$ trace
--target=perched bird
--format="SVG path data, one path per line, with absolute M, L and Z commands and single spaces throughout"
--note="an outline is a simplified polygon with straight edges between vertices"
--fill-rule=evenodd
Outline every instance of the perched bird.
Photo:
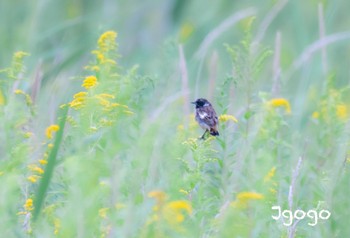
M 215 136 L 218 136 L 219 134 L 217 127 L 218 125 L 218 118 L 214 109 L 209 101 L 203 98 L 200 98 L 195 101 L 191 103 L 196 105 L 196 114 L 195 118 L 196 120 L 199 124 L 205 131 L 201 138 L 203 140 L 205 135 L 208 131 L 211 135 Z

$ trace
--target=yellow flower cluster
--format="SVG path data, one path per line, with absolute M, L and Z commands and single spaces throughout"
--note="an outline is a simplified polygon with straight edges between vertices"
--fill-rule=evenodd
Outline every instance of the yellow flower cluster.
M 29 170 L 30 170 L 39 174 L 43 174 L 44 172 L 44 170 L 38 166 L 36 165 L 31 164 L 31 165 L 28 166 Z
M 13 79 L 18 79 L 19 72 L 20 73 L 24 71 L 24 66 L 23 61 L 24 57 L 29 56 L 29 54 L 25 52 L 21 51 L 17 51 L 13 56 L 12 63 L 11 67 L 7 70 L 8 72 L 8 76 Z
M 71 107 L 77 110 L 85 106 L 86 102 L 88 98 L 92 100 L 92 101 L 96 101 L 100 106 L 102 106 L 104 111 L 110 111 L 114 108 L 119 107 L 124 108 L 124 113 L 131 115 L 134 113 L 128 109 L 130 108 L 126 105 L 121 104 L 110 101 L 115 98 L 115 96 L 110 94 L 105 93 L 97 94 L 93 96 L 88 96 L 88 92 L 78 92 L 80 93 L 76 93 L 73 97 L 73 100 L 69 103 L 70 107 Z
M 115 61 L 108 56 L 108 53 L 115 50 L 117 47 L 116 39 L 117 35 L 117 33 L 113 31 L 108 31 L 104 33 L 103 33 L 98 40 L 97 45 L 98 45 L 98 49 L 91 52 L 96 56 L 96 57 L 98 64 L 110 64 L 115 65 L 117 61 Z M 93 66 L 87 67 L 89 69 L 94 71 L 98 71 L 100 70 L 97 64 Z
M 196 138 L 189 138 L 181 144 L 189 146 L 192 150 L 194 150 L 198 148 L 198 144 L 197 143 L 198 139 Z
M 333 123 L 335 118 L 342 122 L 346 121 L 349 117 L 350 115 L 349 110 L 349 106 L 342 101 L 343 95 L 342 90 L 330 89 L 327 94 L 327 97 L 322 99 L 319 103 L 318 108 L 318 110 L 314 111 L 312 114 L 312 118 L 319 120 L 323 120 L 329 123 Z
M 26 200 L 23 206 L 24 210 L 25 211 L 18 212 L 17 215 L 25 215 L 29 213 L 34 209 L 33 204 L 33 200 L 30 198 L 26 199 Z
M 219 121 L 221 122 L 232 121 L 236 123 L 238 123 L 238 121 L 233 115 L 223 114 L 219 116 Z
M 32 183 L 36 183 L 38 180 L 39 178 L 40 180 L 41 176 L 35 175 L 29 175 L 31 176 L 27 177 L 27 180 Z
M 128 106 L 116 102 L 116 98 L 114 94 L 119 88 L 117 79 L 119 78 L 117 71 L 115 58 L 117 58 L 117 45 L 116 41 L 117 33 L 113 31 L 107 31 L 100 36 L 97 42 L 97 49 L 91 52 L 96 56 L 96 60 L 84 68 L 98 73 L 89 75 L 85 77 L 81 85 L 84 89 L 74 95 L 72 101 L 68 103 L 70 107 L 80 112 L 82 117 L 93 116 L 91 121 L 83 126 L 87 126 L 86 131 L 90 133 L 94 133 L 99 130 L 99 128 L 110 126 L 116 122 L 117 117 L 121 112 L 131 116 L 133 113 Z M 67 117 L 67 121 L 74 126 L 79 126 L 78 122 L 72 117 Z
M 30 197 L 29 199 L 27 199 L 23 207 L 24 207 L 25 211 L 30 211 L 34 209 L 33 206 L 33 201 Z
M 248 205 L 249 201 L 254 200 L 260 200 L 264 198 L 264 197 L 262 194 L 254 192 L 239 192 L 241 193 L 237 194 L 236 199 L 235 201 L 231 202 L 231 206 L 239 208 L 246 208 Z
M 30 212 L 34 209 L 33 204 L 33 200 L 30 198 L 26 199 L 26 200 L 23 206 L 24 209 L 21 211 L 16 214 L 18 215 L 25 215 L 30 214 Z
M 283 98 L 275 98 L 268 101 L 268 105 L 271 107 L 275 108 L 279 107 L 283 107 L 284 108 L 286 113 L 289 114 L 291 113 L 291 109 L 290 104 L 288 100 Z
M 103 33 L 98 40 L 97 44 L 100 51 L 105 52 L 112 50 L 116 48 L 116 42 L 115 42 L 117 35 L 117 33 L 113 31 L 107 31 Z
M 98 101 L 100 105 L 106 108 L 115 107 L 121 105 L 117 103 L 112 103 L 108 100 L 110 99 L 114 99 L 115 97 L 115 96 L 110 94 L 102 93 L 103 94 L 99 94 L 95 96 Z
M 278 185 L 274 179 L 273 179 L 275 175 L 276 171 L 276 167 L 274 166 L 273 166 L 264 178 L 264 183 L 268 184 L 269 186 L 269 190 L 272 194 L 276 194 L 277 193 L 276 189 Z
M 347 118 L 348 116 L 348 110 L 346 105 L 344 104 L 340 104 L 336 105 L 336 114 L 338 118 L 342 120 Z
M 47 127 L 45 133 L 48 139 L 52 139 L 53 135 L 53 132 L 57 132 L 59 130 L 59 126 L 55 124 L 52 124 L 54 125 L 49 125 L 51 126 Z
M 29 56 L 31 54 L 21 51 L 17 51 L 19 52 L 15 52 L 14 57 L 14 59 L 18 61 L 23 59 L 25 56 Z
M 85 89 L 90 89 L 96 85 L 97 83 L 97 78 L 94 76 L 87 76 L 83 82 L 82 87 L 87 88 Z
M 269 181 L 274 177 L 276 169 L 275 165 L 274 167 L 271 168 L 271 169 L 268 173 L 264 178 L 264 182 L 268 182 Z
M 335 109 L 335 115 L 339 120 L 343 121 L 349 118 L 349 112 L 348 107 L 344 104 L 340 103 L 342 104 L 335 105 L 334 111 Z M 324 118 L 328 118 L 329 112 L 327 112 L 327 108 L 326 107 L 322 107 L 320 111 L 316 111 L 312 113 L 312 118 L 317 119 Z
M 156 200 L 156 204 L 159 205 L 163 204 L 167 198 L 167 197 L 166 193 L 160 190 L 154 190 L 148 193 L 148 197 L 153 198 Z
M 104 237 L 109 237 L 111 233 L 111 226 L 110 222 L 108 218 L 108 213 L 110 212 L 111 208 L 107 207 L 103 207 L 98 210 L 98 216 L 103 220 L 104 220 L 103 224 L 100 228 L 101 235 L 100 236 L 101 238 Z M 122 203 L 116 203 L 114 207 L 115 207 L 116 210 L 120 210 L 126 207 L 126 205 Z
M 0 105 L 4 105 L 5 103 L 5 98 L 1 90 L 0 91 Z
M 47 159 L 49 151 L 50 150 L 52 149 L 54 145 L 51 143 L 44 143 L 44 145 L 47 145 L 47 150 L 44 154 L 44 158 L 40 159 L 39 159 L 37 164 L 32 164 L 28 165 L 28 169 L 33 173 L 31 175 L 27 177 L 27 180 L 32 183 L 36 183 L 41 177 L 42 174 L 44 174 L 44 169 L 40 166 L 43 166 L 47 164 L 48 163 Z M 45 134 L 48 139 L 52 139 L 53 135 L 53 133 L 59 130 L 59 126 L 55 124 L 53 124 L 46 128 Z
M 107 218 L 107 213 L 109 210 L 109 208 L 102 208 L 100 209 L 99 209 L 98 213 L 100 217 L 104 219 Z
M 44 172 L 43 168 L 35 164 L 32 164 L 28 165 L 28 168 L 33 174 L 27 177 L 27 180 L 32 183 L 36 183 L 41 177 L 40 174 L 41 176 Z M 47 161 L 45 160 L 39 160 L 39 164 L 41 164 L 42 165 L 47 163 Z
M 164 207 L 164 215 L 167 221 L 171 223 L 181 223 L 183 222 L 185 218 L 184 214 L 192 214 L 192 207 L 189 202 L 188 202 L 184 200 L 176 200 L 178 201 L 174 201 L 167 203 Z
M 78 109 L 82 107 L 85 103 L 87 95 L 87 92 L 79 92 L 77 93 L 73 96 L 73 100 L 69 103 L 70 107 L 75 108 L 73 109 Z
M 29 106 L 33 104 L 32 100 L 30 96 L 30 95 L 19 89 L 17 89 L 13 92 L 17 95 L 23 95 L 25 98 L 26 104 Z
M 153 210 L 155 212 L 152 216 L 152 219 L 148 222 L 151 223 L 157 221 L 164 220 L 169 224 L 174 225 L 182 223 L 185 219 L 185 215 L 187 214 L 188 215 L 192 214 L 192 208 L 191 204 L 187 201 L 183 200 L 178 200 L 167 202 L 168 196 L 164 192 L 159 190 L 155 190 L 148 193 L 148 196 L 155 199 L 156 200 L 156 204 L 154 205 Z
M 54 235 L 57 235 L 58 234 L 61 227 L 61 223 L 59 219 L 57 218 L 55 218 L 53 224 L 54 222 Z

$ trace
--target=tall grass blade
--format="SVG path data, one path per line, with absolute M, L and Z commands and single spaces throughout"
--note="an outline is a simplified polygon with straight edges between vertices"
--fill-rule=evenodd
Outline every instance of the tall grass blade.
M 59 124 L 59 128 L 60 128 L 57 132 L 55 138 L 54 145 L 48 158 L 48 162 L 44 172 L 43 177 L 40 182 L 40 184 L 36 194 L 34 202 L 33 221 L 34 222 L 36 221 L 40 213 L 43 203 L 45 199 L 50 182 L 54 169 L 56 161 L 59 148 L 62 140 L 65 124 L 68 111 L 68 106 L 64 106 L 61 110 L 60 115 L 61 113 Z

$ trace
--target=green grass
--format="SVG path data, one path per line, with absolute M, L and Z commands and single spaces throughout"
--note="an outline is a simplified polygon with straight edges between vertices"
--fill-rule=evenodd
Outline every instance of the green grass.
M 350 213 L 349 186 L 349 122 L 350 110 L 348 60 L 350 33 L 347 1 L 322 1 L 322 8 L 317 1 L 234 1 L 222 0 L 215 3 L 198 1 L 120 1 L 116 2 L 70 1 L 57 2 L 46 0 L 29 4 L 25 1 L 1 1 L 0 6 L 0 32 L 2 39 L 0 61 L 0 195 L 0 232 L 5 237 L 349 237 L 348 217 Z M 198 141 L 203 132 L 194 120 L 192 101 L 199 97 L 209 98 L 221 119 L 219 127 L 220 136 Z M 331 211 L 331 216 L 326 220 L 318 219 L 316 226 L 309 225 L 315 218 L 306 217 L 289 227 L 283 224 L 289 221 L 289 217 L 276 221 L 271 217 L 277 213 L 272 206 L 280 206 L 282 210 Z M 50 126 L 58 124 L 59 130 L 46 131 Z

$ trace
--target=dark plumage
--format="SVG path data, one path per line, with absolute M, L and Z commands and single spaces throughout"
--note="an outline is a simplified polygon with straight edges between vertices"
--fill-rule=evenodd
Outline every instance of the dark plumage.
M 214 109 L 209 101 L 203 98 L 200 98 L 193 102 L 192 102 L 196 107 L 196 114 L 195 118 L 196 120 L 199 124 L 205 131 L 202 137 L 201 136 L 202 140 L 207 132 L 214 136 L 218 136 L 219 134 L 217 127 L 218 125 L 218 118 Z

